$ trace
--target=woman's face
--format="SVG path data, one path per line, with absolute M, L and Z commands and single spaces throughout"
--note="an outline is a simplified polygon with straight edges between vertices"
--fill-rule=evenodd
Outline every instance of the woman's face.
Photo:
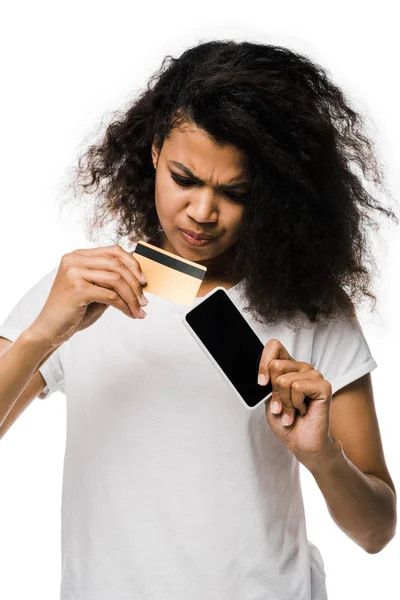
M 205 279 L 216 278 L 223 273 L 226 262 L 229 258 L 229 250 L 236 241 L 244 206 L 233 196 L 245 193 L 248 182 L 246 170 L 247 162 L 245 153 L 232 146 L 219 147 L 213 143 L 204 131 L 193 126 L 186 124 L 171 132 L 170 138 L 165 140 L 159 155 L 153 142 L 152 159 L 156 170 L 155 193 L 155 202 L 159 220 L 163 231 L 161 235 L 161 248 L 207 267 L 207 274 Z M 181 228 L 192 230 L 200 235 L 205 234 L 216 236 L 207 245 L 198 247 L 190 244 L 182 233 Z M 189 175 L 183 168 L 189 169 L 193 176 Z M 192 176 L 199 178 L 202 182 L 196 182 Z

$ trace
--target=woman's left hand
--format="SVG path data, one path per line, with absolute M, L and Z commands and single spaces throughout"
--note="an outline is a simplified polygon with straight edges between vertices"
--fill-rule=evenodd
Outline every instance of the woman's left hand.
M 267 420 L 273 432 L 297 458 L 304 465 L 310 464 L 321 455 L 334 440 L 330 435 L 330 406 L 332 399 L 332 388 L 330 383 L 324 379 L 322 374 L 308 363 L 294 360 L 278 339 L 270 339 L 265 346 L 259 364 L 258 372 L 264 374 L 272 386 L 272 397 L 265 404 Z M 278 403 L 279 407 L 277 412 L 271 412 L 274 408 L 274 402 Z M 282 424 L 282 419 L 288 419 L 288 425 Z

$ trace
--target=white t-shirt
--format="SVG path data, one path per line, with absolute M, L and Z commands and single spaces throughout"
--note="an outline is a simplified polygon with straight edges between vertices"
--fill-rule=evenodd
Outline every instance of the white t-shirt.
M 251 412 L 243 406 L 180 320 L 189 308 L 145 292 L 149 300 L 146 319 L 130 319 L 111 305 L 95 324 L 76 334 L 56 350 L 40 369 L 47 384 L 47 398 L 57 390 L 66 395 L 67 431 L 62 494 L 62 567 L 61 600 L 266 600 L 325 600 L 326 594 L 324 562 L 318 549 L 308 541 L 299 474 L 299 462 L 271 431 L 267 421 L 264 403 Z M 308 326 L 295 335 L 287 326 L 263 326 L 245 312 L 241 283 L 226 291 L 265 345 L 272 336 L 280 340 L 294 359 L 311 363 L 332 384 L 332 393 L 377 367 L 357 319 L 330 323 L 326 326 Z M 35 319 L 49 294 L 58 266 L 39 281 L 19 301 L 0 327 L 0 335 L 13 342 Z

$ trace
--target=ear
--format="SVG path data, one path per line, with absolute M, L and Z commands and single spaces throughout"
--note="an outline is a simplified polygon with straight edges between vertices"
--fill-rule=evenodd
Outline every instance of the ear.
M 152 159 L 154 168 L 156 169 L 157 164 L 159 156 L 160 151 L 157 148 L 157 136 L 154 136 L 154 137 L 151 149 Z

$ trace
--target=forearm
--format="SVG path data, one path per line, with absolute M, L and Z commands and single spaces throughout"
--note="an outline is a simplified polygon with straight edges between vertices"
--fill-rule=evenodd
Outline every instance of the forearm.
M 10 345 L 0 353 L 0 428 L 17 400 L 22 393 L 33 376 L 40 367 L 51 355 L 55 351 L 57 347 L 32 329 L 28 328 Z
M 395 533 L 397 520 L 396 505 L 396 497 L 393 491 L 384 481 L 373 475 L 365 474 L 358 469 L 347 457 L 339 440 L 333 439 L 323 456 L 319 457 L 318 461 L 311 466 L 305 465 L 312 474 L 324 497 L 331 517 L 342 531 L 369 553 L 379 552 L 393 537 Z

